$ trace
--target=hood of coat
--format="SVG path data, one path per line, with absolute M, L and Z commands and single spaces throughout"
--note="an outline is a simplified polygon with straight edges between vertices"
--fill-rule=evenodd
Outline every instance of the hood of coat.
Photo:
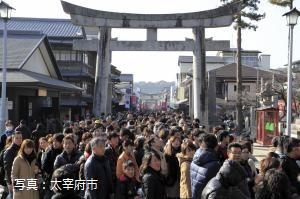
M 242 181 L 246 179 L 246 173 L 242 166 L 238 162 L 230 160 L 226 160 L 223 164 L 219 171 L 217 175 L 217 177 L 220 181 L 221 184 L 225 187 L 236 186 Z
M 193 158 L 193 163 L 194 163 L 199 166 L 202 166 L 210 162 L 218 161 L 218 159 L 216 153 L 213 149 L 198 149 L 195 154 Z
M 191 163 L 192 162 L 192 158 L 189 158 L 182 154 L 183 153 L 180 153 L 176 154 L 177 159 L 178 157 L 179 165 L 180 165 L 185 162 L 187 162 Z

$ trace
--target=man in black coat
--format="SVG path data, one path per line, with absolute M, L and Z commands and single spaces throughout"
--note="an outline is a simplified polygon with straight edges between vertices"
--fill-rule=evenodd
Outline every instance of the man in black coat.
M 88 199 L 108 199 L 110 198 L 112 193 L 113 193 L 113 187 L 111 171 L 108 159 L 106 158 L 104 154 L 105 150 L 105 140 L 103 138 L 97 137 L 91 140 L 92 155 L 88 158 L 85 164 L 84 172 L 86 181 L 87 181 L 87 185 L 85 194 L 85 198 Z
M 51 198 L 51 197 L 53 193 L 50 189 L 50 185 L 52 174 L 54 171 L 54 164 L 53 164 L 57 156 L 63 151 L 62 146 L 62 142 L 64 137 L 63 134 L 54 134 L 53 139 L 53 143 L 51 149 L 46 152 L 45 155 L 44 159 L 42 161 L 42 169 L 45 180 L 46 185 L 45 186 L 46 190 L 45 199 Z
M 63 134 L 55 134 L 53 137 L 53 143 L 51 149 L 46 152 L 45 155 L 44 159 L 42 161 L 42 169 L 46 174 L 50 175 L 50 180 L 51 178 L 51 176 L 54 170 L 53 166 L 55 165 L 53 164 L 57 156 L 62 153 L 63 149 L 62 146 L 62 142 L 64 137 Z
M 117 133 L 113 132 L 111 134 L 110 132 L 107 138 L 108 138 L 108 144 L 105 149 L 105 155 L 109 161 L 112 175 L 113 182 L 114 186 L 116 186 L 117 178 L 116 173 L 116 169 L 119 153 L 118 154 L 118 149 L 119 137 Z
M 300 194 L 300 181 L 298 180 L 300 177 L 300 167 L 298 166 L 296 161 L 300 159 L 300 140 L 295 138 L 288 138 L 284 144 L 284 151 L 286 152 L 286 156 L 284 158 L 283 156 L 282 167 L 283 170 L 289 178 L 290 181 L 292 186 L 291 189 L 292 193 L 295 193 Z
M 215 177 L 210 180 L 204 189 L 202 193 L 201 199 L 250 199 L 250 197 L 244 194 L 242 189 L 241 191 L 239 186 L 241 182 L 243 182 L 246 178 L 246 173 L 239 163 L 236 161 L 230 160 L 226 160 L 220 170 Z
M 4 160 L 5 177 L 7 184 L 8 189 L 12 199 L 13 186 L 12 184 L 11 175 L 12 167 L 14 159 L 17 155 L 19 150 L 22 143 L 22 133 L 17 131 L 13 133 L 12 137 L 13 141 L 11 145 L 4 153 L 3 162 Z
M 54 162 L 54 170 L 58 169 L 58 168 L 67 164 L 73 164 L 79 161 L 79 160 L 82 155 L 82 153 L 78 151 L 75 147 L 76 147 L 76 142 L 72 134 L 69 134 L 65 136 L 63 140 L 63 152 L 57 156 Z

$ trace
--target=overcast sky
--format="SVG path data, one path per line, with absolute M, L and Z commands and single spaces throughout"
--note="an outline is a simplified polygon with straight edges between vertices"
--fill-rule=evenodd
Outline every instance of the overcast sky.
M 252 31 L 243 31 L 242 49 L 251 50 L 260 50 L 262 53 L 271 55 L 271 68 L 281 67 L 287 63 L 287 47 L 288 29 L 285 18 L 281 15 L 289 10 L 268 4 L 268 0 L 261 0 L 262 2 L 260 7 L 261 11 L 266 13 L 266 18 L 259 22 L 259 27 L 256 32 Z M 192 55 L 188 52 L 113 52 L 112 63 L 118 67 L 124 73 L 134 73 L 134 81 L 157 81 L 162 80 L 171 81 L 175 81 L 178 70 L 178 55 Z M 221 5 L 219 0 L 119 0 L 66 0 L 69 2 L 83 6 L 106 11 L 141 13 L 175 13 L 192 12 L 215 8 Z M 70 18 L 63 11 L 61 4 L 59 0 L 6 0 L 6 2 L 16 9 L 11 16 L 16 17 L 60 18 Z M 236 47 L 236 33 L 232 27 L 227 28 L 209 29 L 206 30 L 206 37 L 212 37 L 217 40 L 231 40 L 231 47 Z M 158 30 L 158 40 L 183 40 L 186 37 L 192 38 L 191 29 L 171 30 Z M 146 30 L 112 30 L 112 37 L 117 37 L 123 40 L 144 40 L 146 37 Z M 294 27 L 294 56 L 293 60 L 300 60 L 300 25 Z M 296 1 L 295 6 L 300 9 L 300 1 Z

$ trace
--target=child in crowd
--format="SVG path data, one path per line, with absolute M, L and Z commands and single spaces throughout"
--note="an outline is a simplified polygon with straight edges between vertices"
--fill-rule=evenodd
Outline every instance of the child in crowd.
M 137 193 L 138 188 L 137 184 L 138 184 L 135 178 L 135 164 L 130 160 L 123 162 L 123 174 L 118 178 L 116 194 L 116 198 L 121 199 L 141 199 L 141 198 Z

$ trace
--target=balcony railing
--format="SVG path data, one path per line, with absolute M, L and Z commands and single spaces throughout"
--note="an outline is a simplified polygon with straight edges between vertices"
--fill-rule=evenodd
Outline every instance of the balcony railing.
M 63 61 L 58 61 L 59 69 L 63 76 L 74 75 L 74 76 L 83 75 L 88 75 L 94 78 L 95 70 L 93 67 L 81 62 L 77 62 Z

